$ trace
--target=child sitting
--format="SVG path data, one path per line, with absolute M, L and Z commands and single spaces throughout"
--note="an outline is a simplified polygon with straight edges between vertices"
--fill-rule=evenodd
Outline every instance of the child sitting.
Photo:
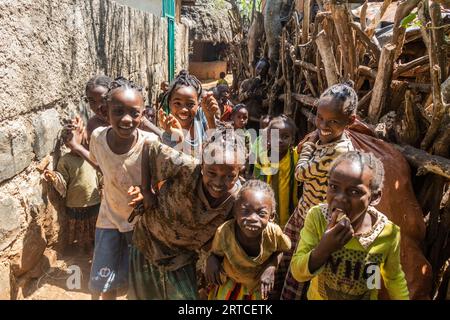
M 277 208 L 278 216 L 276 222 L 283 228 L 296 207 L 298 202 L 298 184 L 295 178 L 295 167 L 299 158 L 297 151 L 293 146 L 297 129 L 293 120 L 285 115 L 281 115 L 272 119 L 268 126 L 267 135 L 270 146 L 269 150 L 262 148 L 257 156 L 253 175 L 257 179 L 265 181 L 273 188 L 277 202 Z M 271 162 L 268 155 L 269 151 L 272 157 L 276 151 L 278 155 L 279 162 L 275 163 Z M 279 142 L 271 141 L 272 133 L 277 133 Z
M 59 159 L 56 170 L 57 171 L 45 170 L 44 174 L 44 178 L 51 183 L 61 196 L 65 199 L 66 213 L 68 217 L 68 242 L 70 247 L 74 245 L 86 252 L 90 252 L 93 248 L 96 222 L 100 206 L 99 177 L 95 169 L 84 159 L 74 152 L 68 152 Z M 76 129 L 81 133 L 84 129 L 80 127 Z
M 299 246 L 291 261 L 291 272 L 295 279 L 302 282 L 312 280 L 307 295 L 308 299 L 376 299 L 382 278 L 391 299 L 409 299 L 408 289 L 400 261 L 400 229 L 383 214 L 373 207 L 380 199 L 384 176 L 383 164 L 372 154 L 363 153 L 359 151 L 353 151 L 342 155 L 333 162 L 330 171 L 327 193 L 327 203 L 312 207 L 308 213 L 301 234 Z
M 353 150 L 353 145 L 344 130 L 355 121 L 358 100 L 357 94 L 349 84 L 338 84 L 330 87 L 321 95 L 318 104 L 315 122 L 317 130 L 310 134 L 302 146 L 295 172 L 296 179 L 303 183 L 303 190 L 296 209 L 287 222 L 284 231 L 290 238 L 292 242 L 292 250 L 284 255 L 277 271 L 276 292 L 280 281 L 284 283 L 281 292 L 281 299 L 292 300 L 302 298 L 304 285 L 297 282 L 288 271 L 290 260 L 299 240 L 300 231 L 303 225 L 306 214 L 311 207 L 324 202 L 327 188 L 328 174 L 331 162 L 343 153 Z
M 236 138 L 228 136 L 224 141 L 220 134 L 213 135 L 214 141 L 208 141 L 204 148 L 202 164 L 198 164 L 195 159 L 158 142 L 150 142 L 143 156 L 143 168 L 142 189 L 145 211 L 136 224 L 130 258 L 130 282 L 128 299 L 198 299 L 196 272 L 196 263 L 200 249 L 207 250 L 216 230 L 222 223 L 231 218 L 232 208 L 241 185 L 238 179 L 240 166 L 243 162 L 243 147 Z M 160 188 L 155 196 L 151 190 L 162 180 L 166 181 Z M 140 197 L 131 202 L 136 205 Z M 132 193 L 140 188 L 131 188 Z
M 273 288 L 275 267 L 278 260 L 279 253 L 288 250 L 291 244 L 289 238 L 284 234 L 279 226 L 271 222 L 275 212 L 275 200 L 273 191 L 268 184 L 257 180 L 250 180 L 245 183 L 238 194 L 234 207 L 234 219 L 227 221 L 217 229 L 212 245 L 211 254 L 207 261 L 206 276 L 209 282 L 214 284 L 209 295 L 210 300 L 257 300 L 266 299 L 268 292 Z

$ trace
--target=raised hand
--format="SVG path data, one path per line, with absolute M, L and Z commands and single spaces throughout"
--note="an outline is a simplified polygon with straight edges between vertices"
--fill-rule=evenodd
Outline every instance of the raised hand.
M 177 142 L 182 142 L 184 139 L 183 129 L 180 123 L 173 115 L 164 113 L 164 110 L 160 109 L 159 112 L 158 120 L 159 122 L 159 126 L 166 132 L 176 139 Z
M 82 120 L 78 115 L 76 118 L 72 120 L 72 123 L 65 126 L 64 129 L 66 132 L 64 139 L 66 146 L 73 150 L 80 146 L 81 146 L 82 143 L 85 136 L 85 128 Z
M 205 115 L 207 119 L 214 119 L 215 117 L 220 118 L 220 111 L 219 106 L 217 101 L 214 97 L 212 92 L 207 92 L 205 96 L 202 99 L 201 106 Z

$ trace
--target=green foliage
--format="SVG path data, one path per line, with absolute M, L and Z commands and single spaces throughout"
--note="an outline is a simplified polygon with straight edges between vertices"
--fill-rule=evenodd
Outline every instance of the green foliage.
M 423 25 L 421 20 L 418 18 L 417 13 L 410 13 L 409 15 L 402 19 L 401 23 L 401 27 L 406 28 L 404 29 L 411 27 L 420 27 Z

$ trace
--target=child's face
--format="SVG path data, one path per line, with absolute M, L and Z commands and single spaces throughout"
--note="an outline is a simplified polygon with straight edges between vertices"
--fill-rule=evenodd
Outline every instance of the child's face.
M 86 95 L 87 101 L 89 104 L 91 110 L 98 116 L 104 119 L 106 115 L 105 115 L 103 111 L 104 103 L 103 95 L 107 92 L 107 88 L 106 88 L 102 86 L 96 86 L 86 91 Z
M 161 91 L 166 92 L 168 90 L 169 84 L 166 82 L 162 82 L 164 83 L 161 83 L 160 87 Z
M 270 130 L 278 130 L 279 140 L 279 145 L 278 143 L 279 148 L 278 151 L 281 156 L 284 156 L 287 152 L 294 142 L 294 134 L 293 129 L 289 125 L 284 122 L 278 122 L 274 123 L 270 126 Z M 270 131 L 268 137 L 269 140 L 270 140 L 272 135 Z M 272 146 L 272 142 L 273 141 L 269 141 L 269 146 Z
M 341 137 L 346 127 L 354 121 L 355 115 L 350 116 L 345 114 L 343 110 L 343 103 L 339 102 L 335 100 L 330 97 L 320 99 L 317 109 L 317 115 L 315 120 L 315 124 L 319 131 L 319 138 L 321 143 L 324 144 L 336 141 Z
M 181 86 L 174 91 L 171 97 L 169 104 L 171 113 L 180 123 L 183 129 L 187 130 L 190 129 L 192 123 L 195 115 L 198 109 L 198 98 L 196 90 L 193 87 Z
M 379 196 L 372 193 L 370 186 L 371 180 L 373 177 L 372 170 L 366 166 L 362 171 L 360 165 L 349 160 L 343 160 L 330 174 L 327 192 L 327 202 L 331 213 L 336 209 L 342 210 L 348 217 L 352 223 L 362 216 L 366 211 L 371 201 L 375 200 Z
M 234 128 L 237 129 L 244 129 L 246 126 L 248 122 L 248 112 L 246 108 L 242 108 L 236 112 L 233 116 L 233 120 Z
M 112 95 L 111 100 L 108 105 L 108 109 L 109 121 L 115 133 L 120 137 L 126 139 L 133 135 L 141 120 L 144 102 L 142 96 L 134 90 L 115 90 Z
M 145 117 L 152 123 L 154 124 L 155 122 L 155 114 L 156 116 L 155 109 L 153 108 L 146 108 L 144 112 Z
M 239 200 L 235 203 L 234 212 L 235 217 L 240 230 L 245 237 L 252 239 L 260 237 L 263 231 L 266 227 L 273 212 L 272 204 L 272 200 L 268 193 L 260 190 L 254 190 L 250 189 L 243 192 Z
M 239 177 L 240 165 L 236 164 L 208 164 L 204 163 L 202 167 L 202 181 L 204 186 L 211 197 L 216 199 L 220 199 L 228 195 L 235 185 Z

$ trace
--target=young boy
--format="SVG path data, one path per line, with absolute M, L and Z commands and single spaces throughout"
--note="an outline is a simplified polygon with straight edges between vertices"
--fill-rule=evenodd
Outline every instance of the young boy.
M 129 185 L 141 185 L 141 160 L 142 148 L 146 140 L 157 140 L 156 136 L 138 129 L 141 119 L 144 106 L 144 99 L 140 88 L 124 78 L 119 78 L 112 82 L 106 95 L 110 127 L 96 129 L 92 134 L 89 155 L 90 160 L 97 165 L 103 174 L 104 182 L 104 193 L 96 226 L 95 245 L 89 287 L 94 294 L 101 294 L 103 299 L 115 299 L 117 295 L 117 290 L 127 288 L 128 278 L 128 261 L 129 247 L 131 243 L 133 224 L 127 221 L 133 209 L 127 206 L 131 199 L 128 194 Z M 74 145 L 74 150 L 80 149 L 82 145 Z

